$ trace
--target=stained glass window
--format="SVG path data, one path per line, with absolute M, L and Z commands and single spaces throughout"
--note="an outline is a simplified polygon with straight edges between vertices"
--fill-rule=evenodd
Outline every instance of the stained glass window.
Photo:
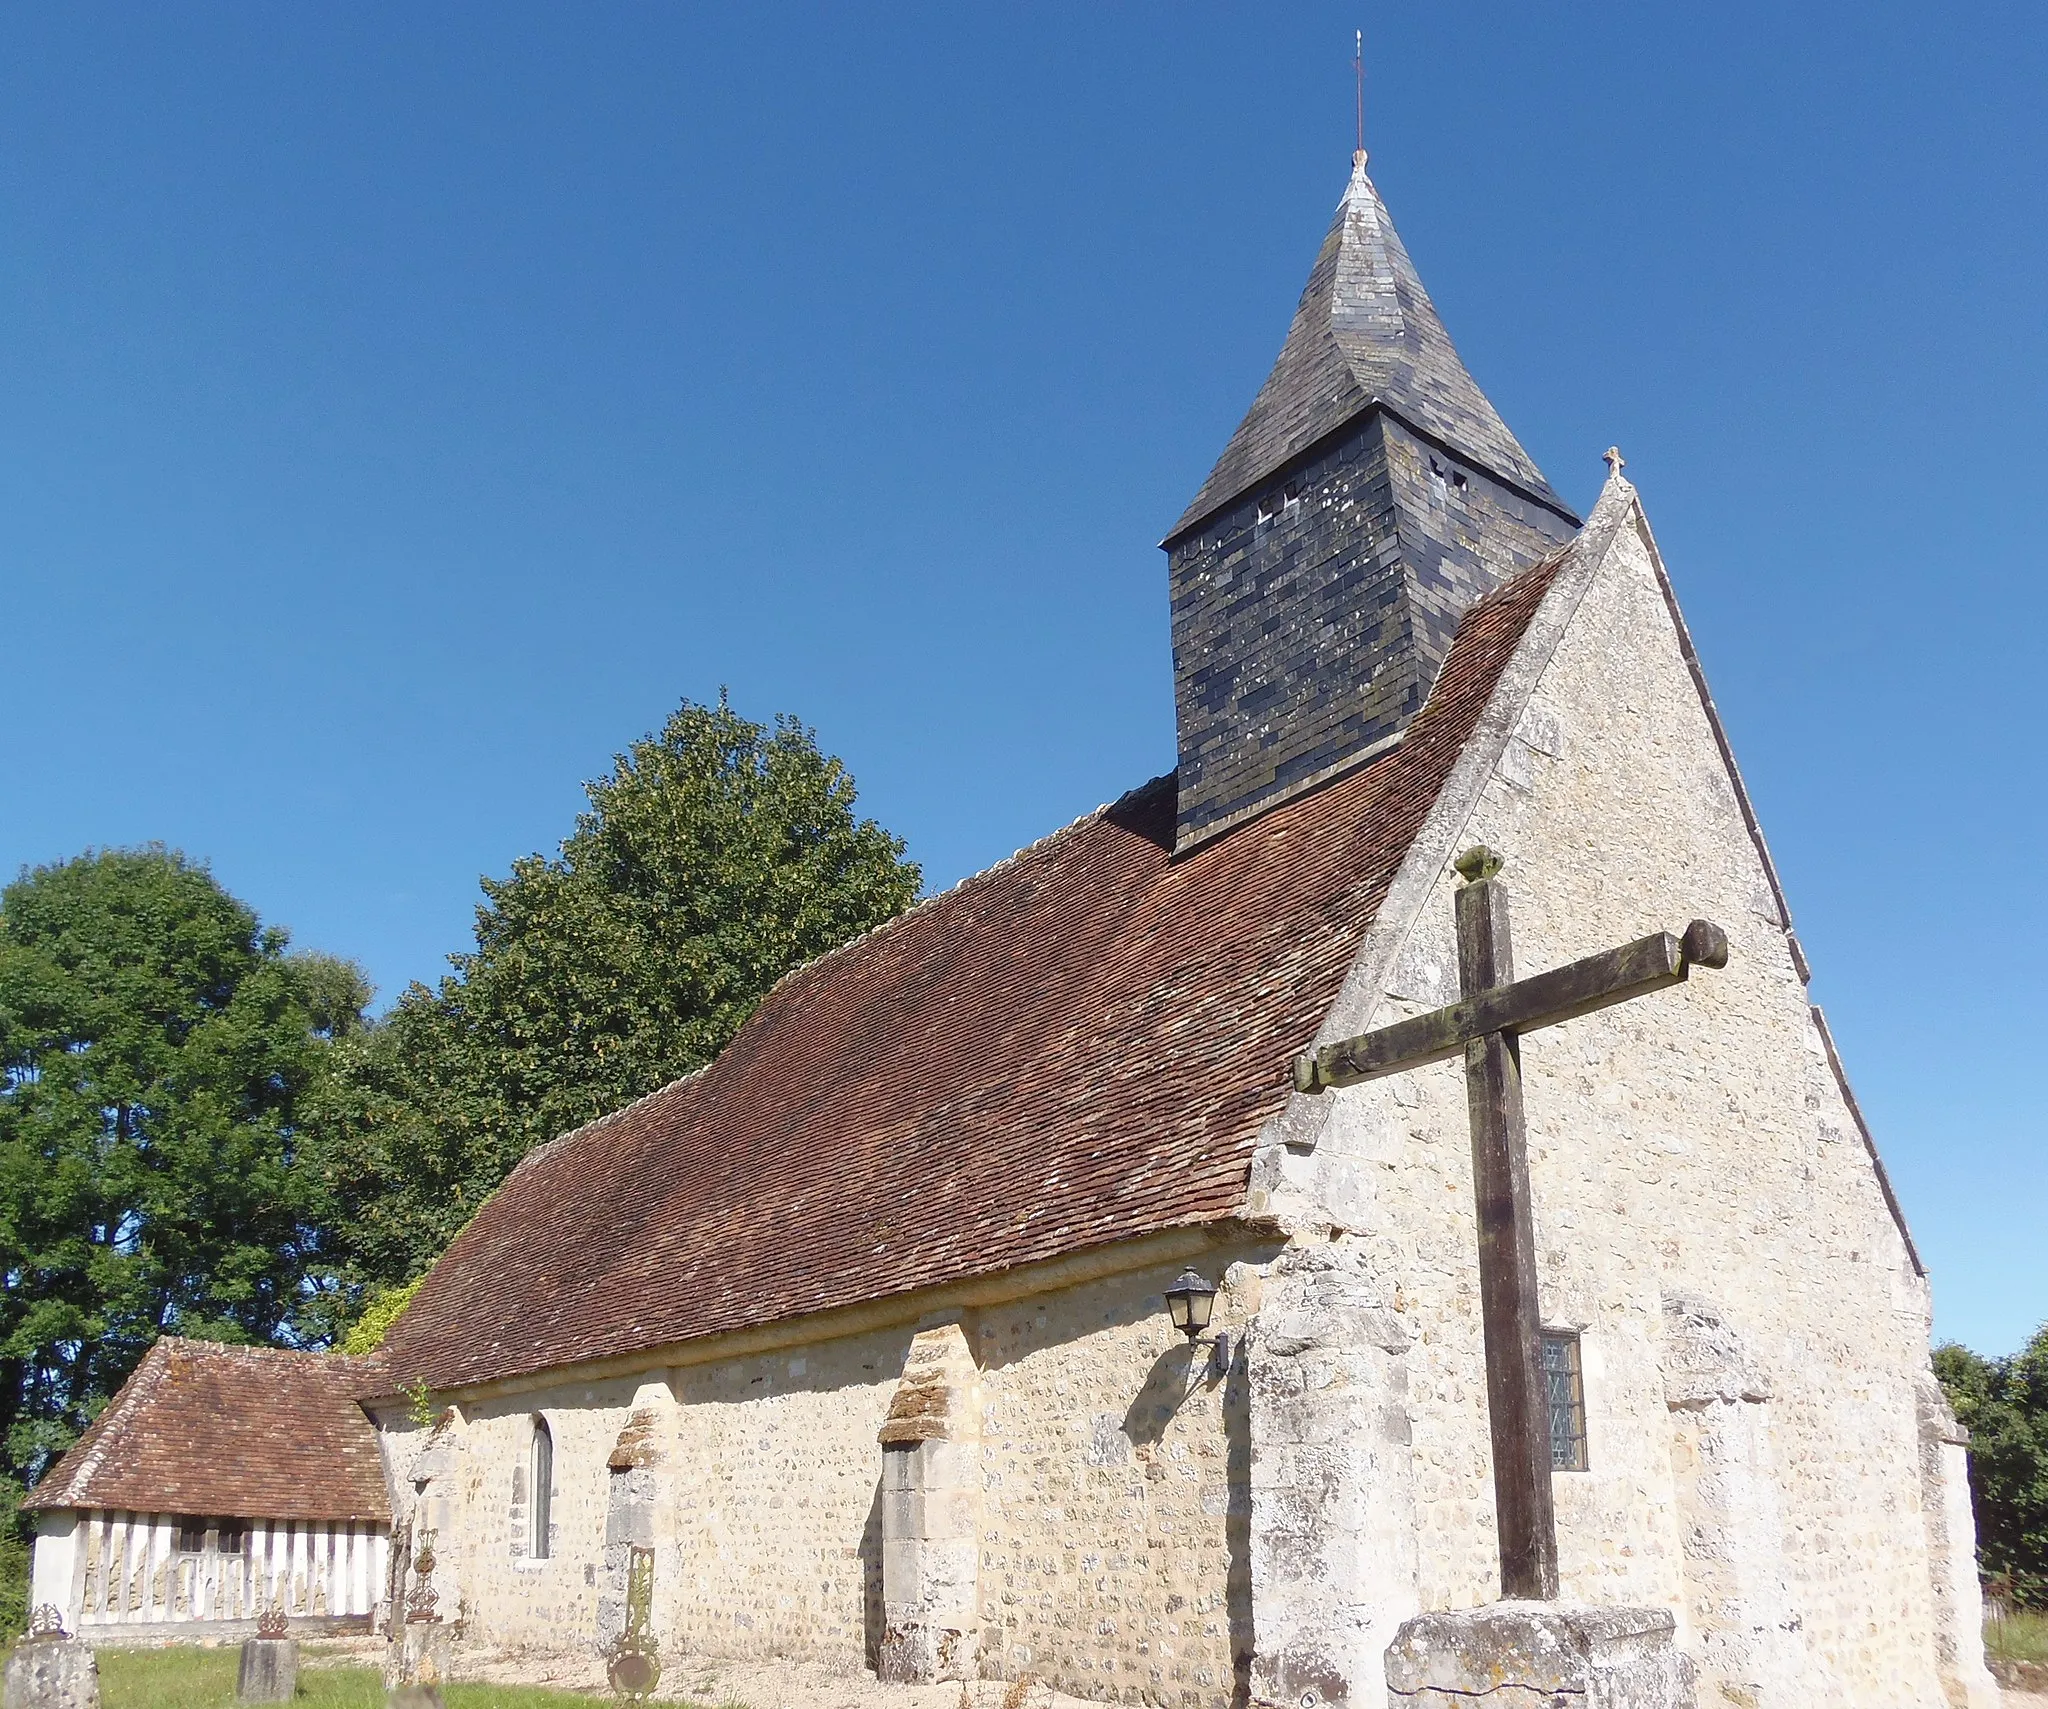
M 1547 1396 L 1552 1465 L 1555 1470 L 1588 1470 L 1586 1417 L 1581 1362 L 1580 1337 L 1575 1333 L 1545 1333 L 1542 1338 L 1541 1361 Z

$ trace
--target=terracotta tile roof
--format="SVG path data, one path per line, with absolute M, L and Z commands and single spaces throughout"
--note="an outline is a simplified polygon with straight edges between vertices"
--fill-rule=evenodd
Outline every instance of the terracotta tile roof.
M 1234 1216 L 1242 1207 L 1253 1140 L 1287 1094 L 1289 1054 L 1310 1042 L 1412 839 L 1436 798 L 1563 554 L 1559 553 L 1470 609 L 1427 705 L 1402 744 L 1317 792 L 1285 804 L 1175 861 L 1173 779 L 1160 779 L 784 980 L 708 1068 L 531 1153 L 436 1265 L 386 1341 L 389 1370 L 445 1388 L 679 1342 L 1031 1262 L 1158 1229 Z
M 229 1346 L 168 1336 L 161 1338 L 80 1440 L 53 1466 L 23 1504 L 29 1508 L 87 1508 L 253 1519 L 389 1521 L 389 1502 L 375 1430 L 353 1396 L 364 1387 L 384 1387 L 373 1361 L 268 1348 Z

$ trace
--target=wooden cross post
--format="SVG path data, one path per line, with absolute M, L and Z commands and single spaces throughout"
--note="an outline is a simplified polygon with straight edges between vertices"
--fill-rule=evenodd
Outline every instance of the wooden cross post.
M 1692 967 L 1725 967 L 1726 935 L 1709 921 L 1695 920 L 1679 936 L 1663 932 L 1517 982 L 1513 975 L 1508 903 L 1498 854 L 1480 845 L 1459 858 L 1456 909 L 1461 998 L 1453 1005 L 1300 1055 L 1293 1064 L 1294 1086 L 1305 1094 L 1355 1084 L 1461 1054 L 1465 1060 L 1478 1230 L 1480 1289 L 1503 1598 L 1551 1601 L 1559 1593 L 1549 1412 L 1541 1361 L 1541 1336 L 1518 1037 L 1685 980 Z

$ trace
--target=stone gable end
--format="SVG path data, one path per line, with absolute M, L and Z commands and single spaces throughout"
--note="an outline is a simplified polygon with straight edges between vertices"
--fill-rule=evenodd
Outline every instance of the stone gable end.
M 1914 1513 L 1953 1495 L 1925 1478 L 1915 1395 L 1929 1356 L 1926 1283 L 1824 1049 L 1771 873 L 1714 729 L 1633 490 L 1614 483 L 1551 589 L 1366 943 L 1322 1038 L 1339 1038 L 1455 1000 L 1452 857 L 1481 841 L 1506 856 L 1517 973 L 1532 973 L 1703 915 L 1727 928 L 1728 968 L 1525 1039 L 1522 1052 L 1544 1323 L 1581 1335 L 1591 1469 L 1555 1477 L 1565 1592 L 1589 1603 L 1670 1605 L 1703 1668 L 1702 1701 L 1933 1702 L 1963 1681 L 1929 1678 L 1939 1631 L 1968 1616 Z M 1377 1700 L 1380 1655 L 1403 1617 L 1491 1600 L 1496 1566 L 1463 1066 L 1453 1061 L 1309 1100 L 1276 1117 L 1253 1169 L 1250 1202 L 1305 1237 L 1277 1267 L 1262 1320 L 1319 1327 L 1253 1342 L 1252 1423 L 1258 1698 Z M 1668 1332 L 1674 1302 L 1695 1301 L 1742 1353 L 1725 1402 L 1691 1412 L 1685 1359 Z

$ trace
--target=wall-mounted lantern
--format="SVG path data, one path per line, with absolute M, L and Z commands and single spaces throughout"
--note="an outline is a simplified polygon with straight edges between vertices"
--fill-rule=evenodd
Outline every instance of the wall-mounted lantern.
M 1165 1292 L 1171 1323 L 1193 1344 L 1200 1339 L 1210 1323 L 1217 1289 L 1189 1266 Z M 1220 1332 L 1214 1338 L 1209 1365 L 1211 1377 L 1219 1379 L 1227 1373 L 1229 1362 L 1228 1336 Z
M 1165 1294 L 1172 1324 L 1192 1342 L 1197 1340 L 1208 1327 L 1217 1290 L 1190 1266 L 1185 1269 Z

